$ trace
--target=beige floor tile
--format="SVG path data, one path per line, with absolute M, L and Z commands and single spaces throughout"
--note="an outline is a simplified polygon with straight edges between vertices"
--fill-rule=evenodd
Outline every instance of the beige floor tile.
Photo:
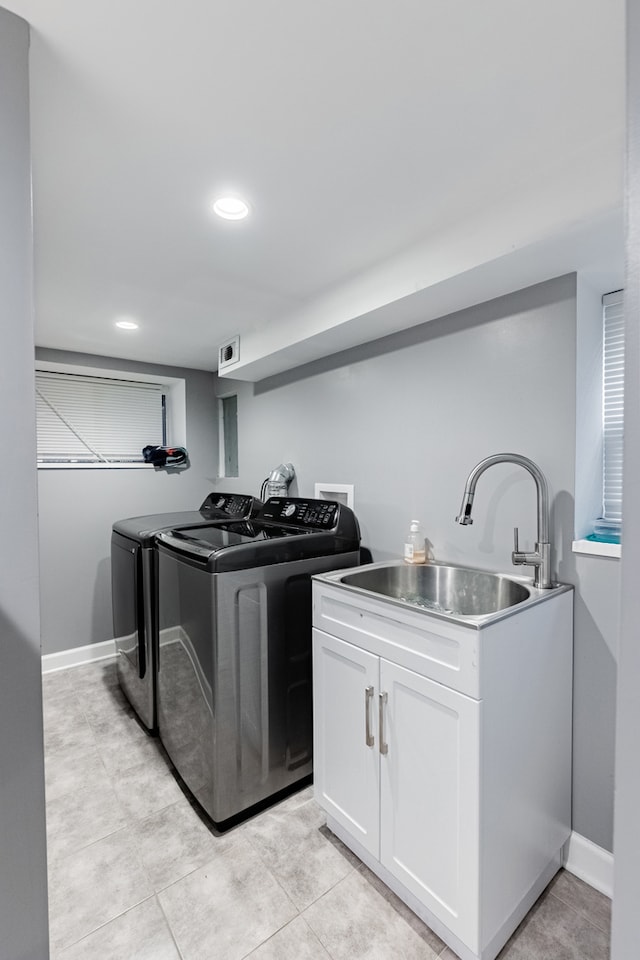
M 114 776 L 118 775 L 123 771 L 144 761 L 155 763 L 159 757 L 166 757 L 158 739 L 147 735 L 136 723 L 125 726 L 115 725 L 104 733 L 95 737 L 95 743 L 108 772 Z
M 297 915 L 296 908 L 270 873 L 257 859 L 248 841 L 240 837 L 226 852 L 158 894 L 159 899 L 184 960 L 240 960 Z
M 136 718 L 135 713 L 125 704 L 121 705 L 119 709 L 100 709 L 96 703 L 101 702 L 102 708 L 112 700 L 108 691 L 106 697 L 101 697 L 101 701 L 93 701 L 87 704 L 87 713 L 89 717 L 89 723 L 97 739 L 115 737 L 120 738 L 124 741 L 131 738 L 146 737 L 146 732 L 141 726 Z
M 540 899 L 515 932 L 499 956 L 500 960 L 578 960 L 609 960 L 609 937 L 607 933 L 594 926 L 578 913 L 547 892 Z
M 96 930 L 103 925 L 153 895 L 151 884 L 134 847 L 123 832 L 119 832 L 86 847 L 52 864 L 49 877 L 50 929 L 52 943 L 55 951 L 59 952 Z M 99 960 L 94 955 L 91 960 Z
M 72 692 L 74 688 L 70 670 L 66 669 L 43 674 L 42 680 L 43 698 L 44 702 L 55 697 Z
M 389 904 L 407 925 L 411 927 L 424 942 L 439 956 L 445 948 L 445 945 L 438 935 L 432 930 L 388 887 L 371 871 L 362 863 L 359 870 L 363 877 Z
M 101 688 L 118 685 L 116 658 L 112 657 L 70 668 L 70 678 L 75 688 L 85 693 L 92 687 Z
M 79 690 L 75 692 L 86 719 L 95 727 L 99 727 L 103 720 L 110 717 L 126 716 L 135 717 L 134 712 L 124 694 L 118 686 L 107 686 L 103 688 L 92 687 L 87 695 L 83 695 Z
M 560 870 L 548 888 L 549 892 L 582 915 L 596 926 L 606 932 L 610 932 L 611 926 L 611 912 L 612 904 L 610 899 L 580 879 L 565 870 Z
M 51 696 L 43 699 L 43 721 L 44 727 L 50 734 L 61 727 L 71 726 L 77 723 L 87 722 L 79 699 L 74 689 L 55 696 Z
M 93 785 L 63 795 L 51 800 L 47 805 L 47 845 L 49 862 L 54 862 L 84 847 L 117 831 L 127 824 L 127 816 L 108 781 L 98 789 Z
M 358 861 L 337 839 L 332 840 L 325 829 L 325 816 L 312 798 L 302 803 L 291 802 L 264 812 L 246 826 L 244 833 L 258 852 L 262 860 L 278 880 L 299 910 L 303 910 L 351 872 Z
M 113 781 L 113 787 L 123 809 L 130 820 L 143 819 L 164 808 L 179 801 L 184 796 L 163 756 L 151 754 L 140 763 L 120 771 Z
M 60 952 L 55 960 L 180 960 L 179 953 L 161 910 L 154 896 L 111 921 L 74 945 Z
M 214 835 L 203 822 L 185 797 L 147 818 L 130 826 L 129 830 L 156 891 L 160 891 L 171 884 L 211 861 L 224 852 L 234 843 L 235 834 L 219 837 Z
M 298 917 L 281 929 L 272 937 L 250 954 L 248 960 L 331 960 L 329 955 L 306 923 L 303 918 Z
M 99 794 L 110 787 L 110 779 L 95 745 L 81 750 L 71 747 L 47 755 L 45 762 L 46 801 L 51 802 L 66 794 L 73 793 L 89 787 Z
M 391 904 L 358 872 L 353 872 L 304 912 L 303 917 L 334 960 L 388 960 L 392 957 L 396 960 L 435 960 L 437 954 L 393 908 Z
M 44 741 L 45 757 L 69 749 L 85 750 L 96 746 L 96 739 L 92 729 L 81 714 L 73 722 L 50 724 L 46 724 L 44 728 Z

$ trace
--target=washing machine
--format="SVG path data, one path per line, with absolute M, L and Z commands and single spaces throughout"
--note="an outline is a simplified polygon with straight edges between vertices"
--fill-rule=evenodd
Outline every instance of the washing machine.
M 160 530 L 182 524 L 198 525 L 217 521 L 250 517 L 263 503 L 249 495 L 221 493 L 210 493 L 197 511 L 186 511 L 143 516 L 119 520 L 113 524 L 111 543 L 111 567 L 113 630 L 117 657 L 117 672 L 120 686 L 144 726 L 152 733 L 157 733 L 156 701 L 157 608 L 155 534 Z
M 198 527 L 186 526 L 158 533 L 159 615 L 158 709 L 159 735 L 180 777 L 213 822 L 223 829 L 312 776 L 312 708 L 311 575 L 359 563 L 360 531 L 353 511 L 338 502 L 285 497 L 269 499 L 253 519 Z

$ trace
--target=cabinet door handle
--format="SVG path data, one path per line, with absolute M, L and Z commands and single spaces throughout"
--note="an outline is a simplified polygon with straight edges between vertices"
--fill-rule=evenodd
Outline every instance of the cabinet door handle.
M 374 737 L 371 732 L 370 717 L 370 704 L 373 698 L 374 692 L 373 686 L 369 686 L 365 688 L 365 706 L 366 728 L 366 744 L 369 748 L 374 746 Z
M 388 751 L 388 745 L 385 741 L 384 736 L 384 711 L 388 698 L 387 692 L 379 694 L 379 751 L 381 755 L 387 755 Z

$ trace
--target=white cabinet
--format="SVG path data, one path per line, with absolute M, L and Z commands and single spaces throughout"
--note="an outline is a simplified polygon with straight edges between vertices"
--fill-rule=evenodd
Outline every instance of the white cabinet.
M 377 747 L 367 744 L 367 714 L 371 730 L 375 691 L 378 687 L 379 673 L 379 658 L 359 648 L 314 630 L 314 701 L 317 706 L 315 711 L 314 746 L 315 792 L 321 794 L 323 807 L 374 856 L 379 856 L 379 792 L 380 774 Z
M 381 755 L 380 828 L 380 862 L 462 940 L 473 939 L 477 893 L 478 825 L 478 739 L 480 723 L 480 703 L 394 664 L 380 660 L 380 689 L 387 700 L 382 718 L 382 734 L 388 751 Z
M 479 629 L 439 621 L 422 613 L 356 597 L 334 584 L 314 582 L 314 677 L 315 797 L 327 813 L 327 824 L 465 960 L 492 960 L 559 867 L 562 847 L 570 833 L 572 593 L 559 593 L 517 615 Z
M 477 827 L 479 702 L 336 638 L 314 630 L 314 666 L 316 714 L 315 737 L 315 793 L 326 811 L 375 858 L 446 923 L 457 936 L 468 939 L 473 933 L 474 904 L 477 897 Z

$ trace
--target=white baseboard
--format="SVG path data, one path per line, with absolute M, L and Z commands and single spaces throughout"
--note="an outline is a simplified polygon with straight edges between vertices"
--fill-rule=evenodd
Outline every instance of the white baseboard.
M 613 878 L 614 858 L 613 854 L 595 844 L 579 834 L 573 832 L 565 845 L 564 854 L 564 866 L 570 872 L 610 898 L 613 894 Z
M 56 653 L 43 655 L 41 659 L 42 663 L 42 673 L 44 674 L 75 666 L 110 658 L 114 656 L 116 652 L 114 639 L 70 649 Z

